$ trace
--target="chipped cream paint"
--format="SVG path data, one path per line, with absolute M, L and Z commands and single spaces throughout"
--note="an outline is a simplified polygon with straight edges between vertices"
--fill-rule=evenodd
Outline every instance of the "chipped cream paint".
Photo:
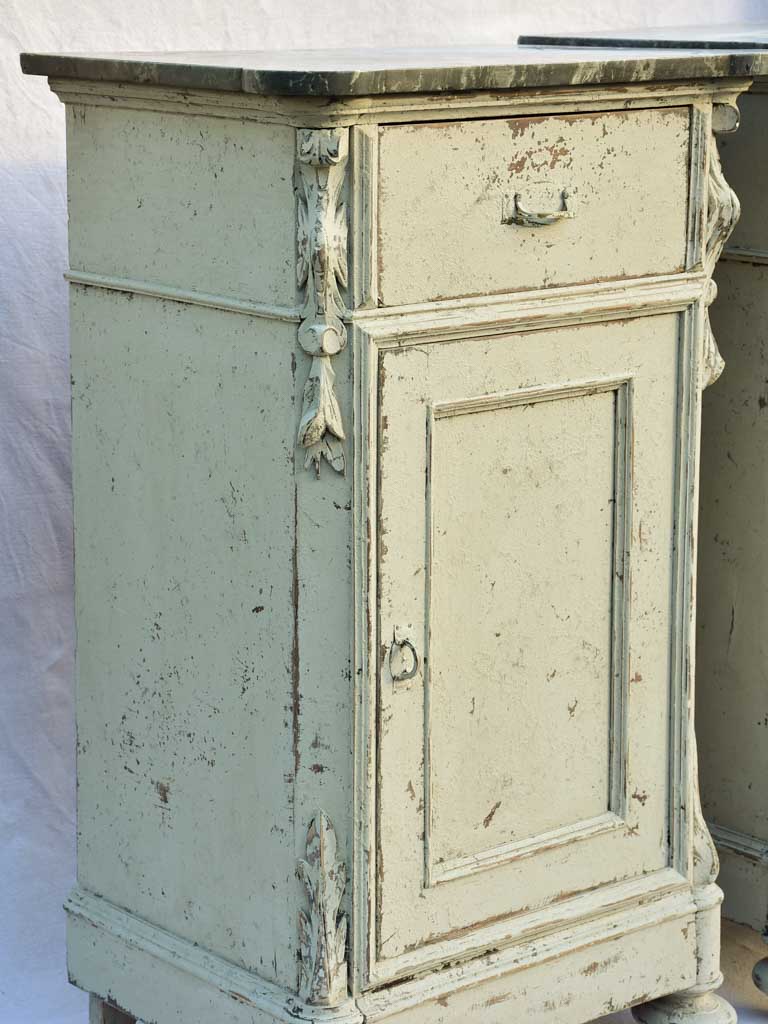
M 713 102 L 731 101 L 745 83 L 708 80 L 438 96 L 388 96 L 324 102 L 73 81 L 54 83 L 68 106 L 68 151 L 72 189 L 72 329 L 78 609 L 79 883 L 68 902 L 69 968 L 74 982 L 144 1021 L 247 1024 L 290 1020 L 415 1024 L 519 1020 L 573 1024 L 678 991 L 697 1022 L 717 981 L 719 890 L 700 867 L 708 848 L 696 808 L 691 723 L 696 474 L 709 267 L 705 264 Z M 350 341 L 308 354 L 332 364 L 346 473 L 306 473 L 296 431 L 307 412 L 305 331 Z M 520 192 L 523 207 L 544 208 L 572 189 L 574 218 L 530 227 L 502 223 L 504 196 Z M 412 236 L 400 238 L 395 204 L 409 205 Z M 337 162 L 303 160 L 325 137 Z M 296 274 L 297 238 L 318 256 Z M 345 203 L 350 274 L 341 270 Z M 642 202 L 616 183 L 620 175 L 635 183 Z M 719 1002 L 714 1024 L 731 1020 Z
M 728 370 L 703 401 L 703 429 L 698 653 L 700 698 L 698 706 L 703 802 L 721 857 L 725 915 L 763 932 L 768 928 L 768 651 L 766 644 L 766 471 L 768 354 L 763 343 L 768 327 L 768 208 L 753 169 L 764 165 L 768 155 L 765 129 L 768 106 L 766 83 L 761 81 L 741 100 L 742 124 L 739 133 L 722 141 L 721 152 L 725 176 L 739 189 L 744 211 L 715 273 L 719 295 L 710 315 Z M 756 968 L 755 981 L 768 994 L 768 963 Z
M 380 297 L 385 305 L 580 283 L 679 271 L 685 267 L 690 118 L 688 107 L 662 109 L 392 126 L 381 130 L 379 216 Z M 546 227 L 507 223 L 507 205 L 517 192 L 522 206 L 555 212 L 560 208 L 565 190 L 571 217 Z

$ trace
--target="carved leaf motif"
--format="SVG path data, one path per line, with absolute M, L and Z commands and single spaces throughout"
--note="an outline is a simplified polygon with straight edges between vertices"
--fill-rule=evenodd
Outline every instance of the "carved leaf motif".
M 313 359 L 309 376 L 305 385 L 302 415 L 299 427 L 299 444 L 307 449 L 305 463 L 307 469 L 313 464 L 318 475 L 323 456 L 339 473 L 345 470 L 343 447 L 339 442 L 345 437 L 340 409 L 333 385 L 335 376 L 329 356 L 318 356 Z
M 298 873 L 306 888 L 310 903 L 309 913 L 299 912 L 299 933 L 301 957 L 300 972 L 300 995 L 306 1002 L 323 1005 L 333 1005 L 347 997 L 346 941 L 347 923 L 340 907 L 346 884 L 346 867 L 338 858 L 335 832 L 325 812 L 319 812 L 310 824 L 307 837 L 307 858 L 299 862 Z
M 740 216 L 740 202 L 724 177 L 716 141 L 712 140 L 708 184 L 707 223 L 705 267 L 711 276 L 724 247 Z M 717 381 L 725 366 L 711 328 L 708 307 L 705 315 L 700 383 L 703 388 Z M 707 308 L 717 294 L 714 282 L 710 281 L 706 302 Z
M 711 328 L 708 310 L 705 314 L 702 367 L 702 387 L 707 387 L 714 383 L 721 375 L 725 367 L 725 363 L 716 342 Z
M 309 247 L 310 242 L 307 206 L 305 202 L 298 203 L 297 250 L 297 284 L 300 289 L 307 285 L 310 263 Z
M 704 886 L 715 882 L 719 873 L 719 860 L 715 844 L 708 829 L 701 806 L 696 738 L 694 733 L 692 741 L 693 745 L 692 753 L 693 763 L 693 833 L 693 881 L 696 886 Z
M 708 210 L 706 248 L 707 268 L 711 275 L 727 241 L 739 220 L 741 210 L 738 198 L 725 179 L 723 172 L 716 141 L 712 141 L 708 186 Z
M 330 129 L 321 131 L 300 130 L 297 135 L 297 164 L 296 185 L 298 201 L 297 246 L 297 283 L 305 293 L 298 339 L 301 346 L 313 359 L 304 395 L 304 403 L 298 435 L 298 443 L 308 450 L 304 465 L 314 465 L 318 474 L 323 457 L 336 471 L 345 472 L 345 463 L 342 442 L 344 435 L 340 411 L 333 387 L 334 377 L 329 359 L 346 346 L 346 328 L 343 321 L 344 309 L 341 291 L 347 284 L 347 223 L 346 208 L 341 196 L 348 150 L 348 129 Z

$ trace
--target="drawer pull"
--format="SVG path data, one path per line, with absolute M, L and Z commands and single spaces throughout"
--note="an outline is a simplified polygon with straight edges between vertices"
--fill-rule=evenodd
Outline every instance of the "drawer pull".
M 566 219 L 572 219 L 575 215 L 574 210 L 567 205 L 570 195 L 567 190 L 563 190 L 561 194 L 562 207 L 556 211 L 532 211 L 523 206 L 521 202 L 521 196 L 518 192 L 513 196 L 511 204 L 509 196 L 503 196 L 502 224 L 516 224 L 524 226 L 545 226 Z
M 393 640 L 389 650 L 389 665 L 391 677 L 394 683 L 404 682 L 415 677 L 419 670 L 419 658 L 413 643 L 408 639 L 400 636 L 397 627 L 393 634 Z

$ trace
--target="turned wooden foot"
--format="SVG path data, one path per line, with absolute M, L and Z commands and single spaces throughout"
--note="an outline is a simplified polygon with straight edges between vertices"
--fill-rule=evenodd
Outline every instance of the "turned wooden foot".
M 641 1024 L 736 1024 L 737 1014 L 731 1005 L 712 991 L 703 994 L 683 993 L 668 996 L 637 1007 L 632 1010 L 633 1017 Z
M 753 969 L 753 981 L 760 991 L 768 996 L 768 957 L 757 963 Z
M 111 1005 L 92 993 L 89 1002 L 89 1024 L 141 1024 L 134 1017 L 116 1007 Z

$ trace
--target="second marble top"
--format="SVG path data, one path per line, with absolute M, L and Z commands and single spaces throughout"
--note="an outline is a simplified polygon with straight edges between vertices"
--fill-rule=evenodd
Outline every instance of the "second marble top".
M 619 29 L 605 30 L 592 33 L 529 34 L 520 36 L 518 42 L 523 45 L 594 47 L 686 49 L 749 50 L 768 49 L 768 23 L 731 23 L 718 25 L 662 27 L 625 30 Z

